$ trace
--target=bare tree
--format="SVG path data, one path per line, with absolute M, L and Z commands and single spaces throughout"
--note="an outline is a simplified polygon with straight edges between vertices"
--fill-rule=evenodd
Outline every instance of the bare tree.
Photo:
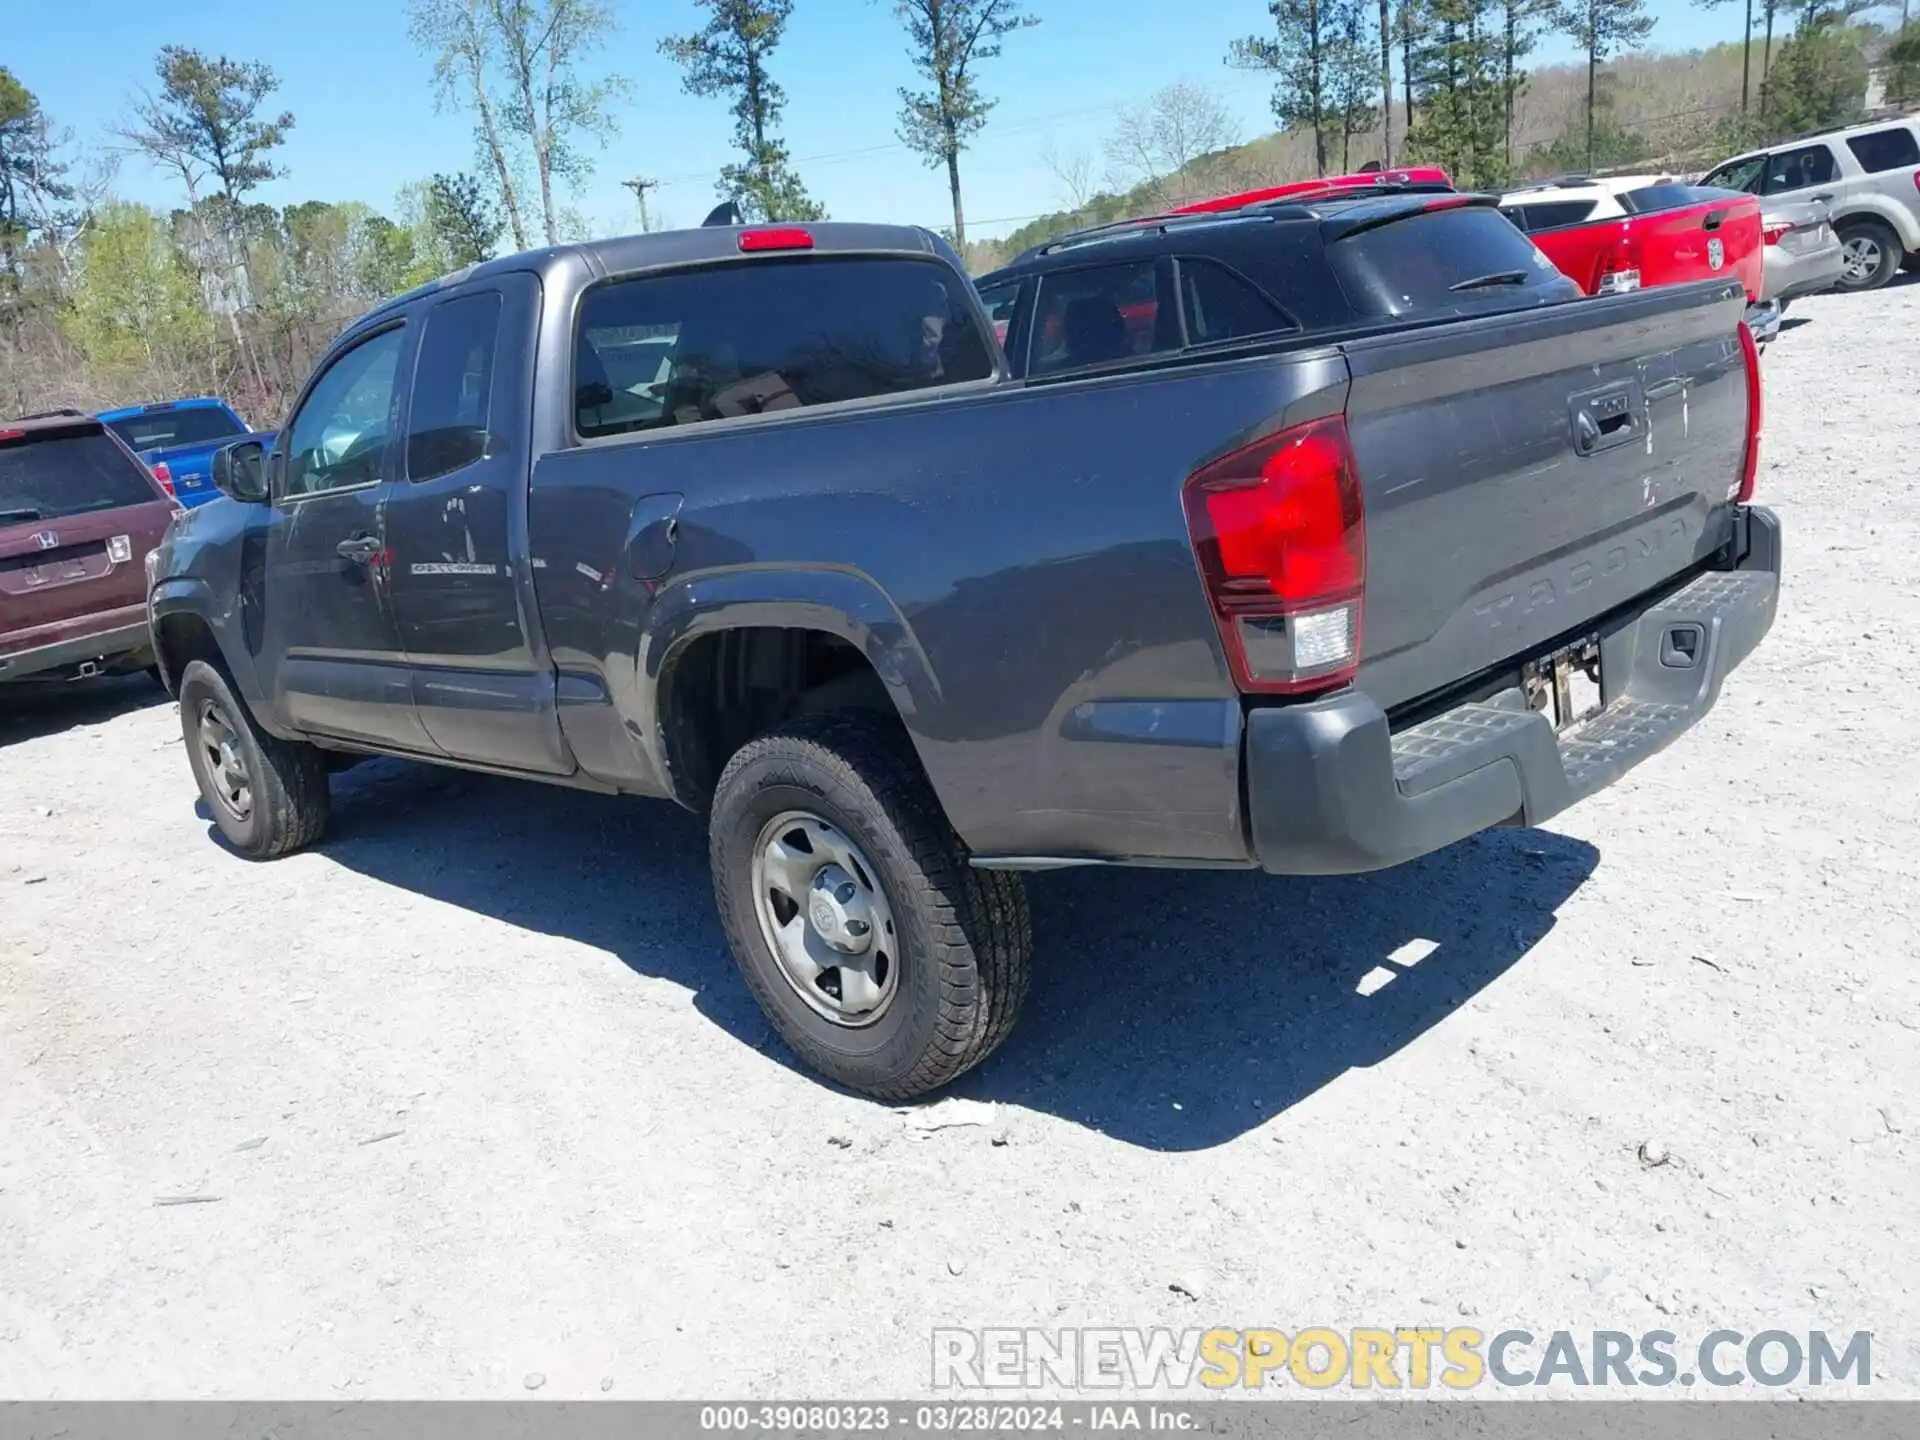
M 1115 189 L 1146 185 L 1153 203 L 1160 208 L 1184 203 L 1207 186 L 1201 162 L 1238 143 L 1237 126 L 1224 106 L 1204 87 L 1184 80 L 1157 91 L 1144 102 L 1122 110 L 1106 149 Z
M 1041 144 L 1040 160 L 1056 181 L 1061 197 L 1069 210 L 1078 211 L 1085 208 L 1095 193 L 1094 158 L 1088 151 L 1079 148 L 1066 152 L 1059 151 L 1050 137 Z
M 616 128 L 610 107 L 625 90 L 624 82 L 610 77 L 586 83 L 577 72 L 581 61 L 604 42 L 616 25 L 612 8 L 595 0 L 486 0 L 485 15 L 490 20 L 509 81 L 510 99 L 502 115 L 503 122 L 532 152 L 541 195 L 543 228 L 547 244 L 559 243 L 561 228 L 553 193 L 553 178 L 581 179 L 592 170 L 577 144 L 583 135 L 604 144 Z
M 410 33 L 416 44 L 433 53 L 436 94 L 440 105 L 471 106 L 476 116 L 476 137 L 505 211 L 516 251 L 530 248 L 511 156 L 508 152 L 492 94 L 490 74 L 496 49 L 484 9 L 489 0 L 410 0 Z
M 943 166 L 948 171 L 956 247 L 965 254 L 966 238 L 958 155 L 982 128 L 993 105 L 975 85 L 974 70 L 977 63 L 999 56 L 1003 36 L 1040 22 L 1018 10 L 1016 0 L 894 0 L 894 10 L 907 32 L 914 66 L 930 88 L 918 91 L 901 88 L 900 139 L 932 166 Z

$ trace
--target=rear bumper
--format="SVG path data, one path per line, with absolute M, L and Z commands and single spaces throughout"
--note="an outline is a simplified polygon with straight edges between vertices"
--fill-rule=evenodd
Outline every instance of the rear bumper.
M 1763 300 L 1783 304 L 1793 299 L 1831 288 L 1841 277 L 1845 264 L 1843 247 L 1837 243 L 1820 250 L 1802 254 L 1774 253 L 1779 247 L 1771 247 L 1765 265 L 1762 294 Z
M 1741 559 L 1734 570 L 1708 572 L 1601 631 L 1605 708 L 1579 732 L 1561 737 L 1546 716 L 1527 709 L 1518 689 L 1454 709 L 1396 734 L 1374 701 L 1356 691 L 1297 706 L 1253 710 L 1247 718 L 1245 764 L 1249 824 L 1256 858 L 1265 871 L 1294 874 L 1355 873 L 1397 865 L 1496 825 L 1536 825 L 1602 788 L 1676 739 L 1713 707 L 1725 676 L 1746 658 L 1770 629 L 1776 612 L 1780 567 L 1780 526 L 1772 511 L 1750 506 L 1742 515 Z M 1693 665 L 1676 669 L 1662 662 L 1663 638 L 1677 624 L 1700 628 Z
M 1744 318 L 1758 345 L 1767 345 L 1777 338 L 1783 317 L 1782 306 L 1775 300 L 1762 300 L 1749 304 Z
M 148 625 L 142 621 L 131 625 L 122 624 L 109 629 L 0 656 L 0 682 L 12 681 L 85 664 L 117 660 L 151 649 Z

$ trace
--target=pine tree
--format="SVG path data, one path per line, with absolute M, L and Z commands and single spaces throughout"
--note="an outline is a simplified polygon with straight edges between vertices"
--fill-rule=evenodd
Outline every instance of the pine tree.
M 1329 167 L 1329 138 L 1336 126 L 1342 126 L 1343 153 L 1354 130 L 1349 122 L 1367 114 L 1365 129 L 1371 129 L 1371 91 L 1377 75 L 1364 37 L 1363 0 L 1270 0 L 1268 8 L 1274 23 L 1274 35 L 1244 37 L 1231 43 L 1226 62 L 1236 68 L 1266 72 L 1276 76 L 1271 108 L 1282 128 L 1309 128 L 1313 133 L 1316 175 L 1324 175 Z M 1365 70 L 1365 97 L 1357 95 L 1357 72 Z
M 1654 28 L 1655 19 L 1646 12 L 1645 0 L 1557 0 L 1553 14 L 1555 27 L 1571 37 L 1586 55 L 1588 78 L 1586 113 L 1588 168 L 1593 166 L 1596 100 L 1600 65 L 1623 49 L 1644 40 Z
M 779 44 L 792 8 L 792 0 L 696 0 L 711 16 L 706 26 L 694 35 L 662 41 L 660 49 L 684 67 L 683 87 L 692 95 L 732 95 L 736 145 L 744 152 L 744 161 L 724 167 L 717 188 L 722 197 L 735 201 L 749 220 L 808 220 L 824 218 L 825 211 L 809 197 L 775 132 L 787 96 L 767 72 L 767 58 Z
M 933 166 L 947 169 L 957 249 L 965 254 L 966 236 L 959 168 L 959 154 L 984 126 L 994 104 L 977 89 L 974 72 L 979 62 L 998 57 L 1004 36 L 1040 22 L 1017 8 L 1016 0 L 894 0 L 894 11 L 907 33 L 913 65 L 930 88 L 918 91 L 901 88 L 900 139 Z
M 1343 173 L 1353 172 L 1352 141 L 1356 135 L 1367 136 L 1382 119 L 1382 110 L 1374 103 L 1380 76 L 1363 0 L 1341 0 L 1327 9 L 1331 32 L 1327 55 L 1327 97 L 1329 118 L 1338 124 L 1341 145 L 1340 168 Z
M 37 99 L 9 70 L 0 66 L 0 303 L 20 288 L 22 258 L 35 234 L 54 220 L 53 207 L 73 199 L 74 189 L 64 180 L 70 167 L 57 157 L 60 138 Z
M 1532 52 L 1538 41 L 1537 27 L 1547 13 L 1547 0 L 1500 0 L 1503 110 L 1503 151 L 1506 168 L 1510 173 L 1513 165 L 1513 134 L 1515 102 L 1526 84 L 1526 72 L 1519 68 L 1519 62 Z
M 1491 0 L 1432 0 L 1426 11 L 1428 42 L 1415 52 L 1417 117 L 1409 136 L 1409 151 L 1417 147 L 1423 158 L 1446 168 L 1459 184 L 1471 186 L 1492 185 L 1505 178 L 1503 72 L 1501 45 Z

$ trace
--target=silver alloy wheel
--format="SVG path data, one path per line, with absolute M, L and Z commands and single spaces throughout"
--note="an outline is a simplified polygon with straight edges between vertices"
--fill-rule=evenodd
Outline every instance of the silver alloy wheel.
M 813 1010 L 834 1023 L 852 1028 L 870 1025 L 884 1014 L 898 990 L 899 966 L 896 933 L 887 898 L 870 863 L 857 845 L 837 827 L 807 811 L 786 811 L 767 822 L 755 843 L 751 876 L 755 908 L 763 936 L 788 983 Z
M 209 698 L 201 703 L 198 726 L 198 739 L 207 764 L 207 772 L 218 800 L 232 817 L 243 822 L 250 818 L 252 801 L 250 777 L 236 727 L 232 725 L 218 701 Z
M 1846 278 L 1857 281 L 1868 279 L 1877 271 L 1882 261 L 1882 250 L 1880 244 L 1871 235 L 1861 234 L 1846 240 L 1843 251 Z

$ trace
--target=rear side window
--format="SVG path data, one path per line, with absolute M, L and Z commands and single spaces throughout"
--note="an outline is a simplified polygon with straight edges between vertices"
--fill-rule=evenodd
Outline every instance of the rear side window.
M 876 397 L 992 377 L 991 351 L 976 320 L 967 283 L 943 264 L 918 258 L 773 258 L 611 282 L 592 288 L 583 298 L 575 359 L 575 425 L 582 438 L 598 437 Z
M 138 464 L 102 430 L 90 427 L 84 430 L 29 431 L 20 437 L 0 440 L 0 526 L 37 522 L 159 501 L 160 497 Z
M 199 406 L 149 413 L 105 423 L 134 451 L 207 443 L 243 434 L 244 430 L 225 409 L 211 406 Z
M 1629 214 L 1640 215 L 1681 208 L 1722 198 L 1711 189 L 1676 183 L 1669 183 L 1642 187 L 1621 193 L 1617 198 L 1623 209 Z
M 1477 206 L 1444 208 L 1395 219 L 1337 240 L 1329 248 L 1329 259 L 1357 312 L 1368 318 L 1396 317 L 1427 310 L 1450 309 L 1529 291 L 1551 291 L 1551 295 L 1531 295 L 1529 300 L 1560 298 L 1570 285 L 1549 260 L 1497 210 Z
M 496 291 L 460 297 L 440 304 L 429 313 L 415 370 L 407 439 L 407 472 L 409 480 L 422 481 L 454 471 L 484 456 L 487 446 L 494 357 L 499 337 L 501 297 Z
M 1832 153 L 1826 145 L 1821 144 L 1775 153 L 1767 159 L 1762 193 L 1771 195 L 1789 192 L 1828 183 L 1835 178 L 1836 168 Z
M 1535 231 L 1582 223 L 1592 215 L 1598 204 L 1596 199 L 1546 201 L 1516 206 L 1506 209 L 1506 213 L 1527 230 Z
M 1253 285 L 1223 265 L 1206 259 L 1181 259 L 1179 274 L 1189 344 L 1217 343 L 1296 329 L 1298 325 Z
M 1901 126 L 1850 137 L 1846 143 L 1856 159 L 1865 171 L 1873 173 L 1920 165 L 1920 144 L 1911 128 Z
M 1129 359 L 1168 347 L 1157 339 L 1165 332 L 1161 322 L 1157 269 L 1151 260 L 1085 268 L 1049 274 L 1042 279 L 1034 317 L 1030 372 L 1034 376 Z
M 1017 305 L 1020 287 L 1017 280 L 981 290 L 980 297 L 994 331 L 996 339 L 1002 346 L 1006 345 L 1010 325 Z

